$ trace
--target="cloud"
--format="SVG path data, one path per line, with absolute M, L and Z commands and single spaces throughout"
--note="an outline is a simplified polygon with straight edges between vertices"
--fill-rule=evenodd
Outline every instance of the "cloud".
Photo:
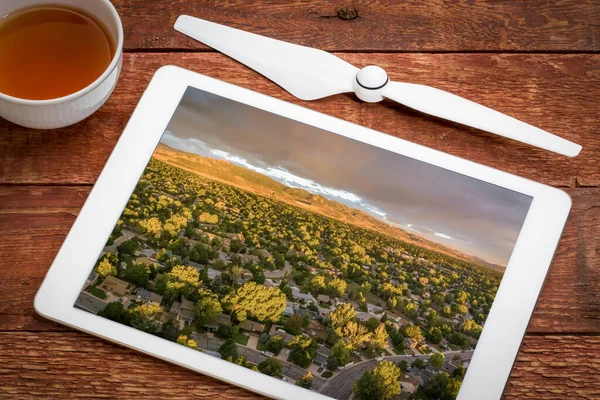
M 162 141 L 166 144 L 174 148 L 202 156 L 207 156 L 212 158 L 225 160 L 237 165 L 269 177 L 289 187 L 302 189 L 314 194 L 323 196 L 331 200 L 341 201 L 348 205 L 356 207 L 380 219 L 386 219 L 387 213 L 366 202 L 360 197 L 355 194 L 348 191 L 325 186 L 318 183 L 310 179 L 298 176 L 281 167 L 266 166 L 262 167 L 252 164 L 247 159 L 220 149 L 209 148 L 207 144 L 198 139 L 192 138 L 185 139 L 174 136 L 171 132 L 167 130 L 164 135 Z
M 454 238 L 450 236 L 443 233 L 437 232 L 435 232 L 434 235 L 435 236 L 451 240 L 454 240 Z

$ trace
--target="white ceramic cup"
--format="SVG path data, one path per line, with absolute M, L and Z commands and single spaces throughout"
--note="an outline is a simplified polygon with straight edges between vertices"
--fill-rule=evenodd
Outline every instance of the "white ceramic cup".
M 86 118 L 100 108 L 108 98 L 116 85 L 120 72 L 122 63 L 123 29 L 121 21 L 114 6 L 107 0 L 0 0 L 0 18 L 19 10 L 36 6 L 50 5 L 55 6 L 63 6 L 84 12 L 99 21 L 107 31 L 116 47 L 114 56 L 106 70 L 92 83 L 79 91 L 60 98 L 45 100 L 30 100 L 13 97 L 0 92 L 0 117 L 19 125 L 30 128 L 45 129 L 64 127 L 78 122 Z

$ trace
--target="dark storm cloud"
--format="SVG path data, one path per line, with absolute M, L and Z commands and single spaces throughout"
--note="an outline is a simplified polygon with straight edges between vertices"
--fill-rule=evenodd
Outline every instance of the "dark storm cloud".
M 205 156 L 227 159 L 270 176 L 289 186 L 302 187 L 312 192 L 360 209 L 391 223 L 435 241 L 495 263 L 506 266 L 531 201 L 530 197 L 359 142 L 194 89 L 189 89 L 168 127 L 163 141 L 168 145 Z

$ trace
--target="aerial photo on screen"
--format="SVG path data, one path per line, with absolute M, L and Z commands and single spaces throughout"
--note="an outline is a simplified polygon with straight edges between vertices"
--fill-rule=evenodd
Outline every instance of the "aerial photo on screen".
M 75 307 L 249 369 L 337 399 L 455 399 L 532 200 L 530 197 L 190 87 L 186 92 L 75 303 Z

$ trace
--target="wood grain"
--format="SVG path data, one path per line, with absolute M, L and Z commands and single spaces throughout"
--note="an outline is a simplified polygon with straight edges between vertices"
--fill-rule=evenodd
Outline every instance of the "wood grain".
M 332 51 L 368 52 L 382 51 L 598 51 L 600 44 L 600 7 L 592 1 L 548 1 L 544 0 L 474 1 L 413 0 L 384 2 L 363 0 L 343 1 L 277 1 L 239 2 L 172 0 L 167 2 L 155 1 L 150 4 L 136 0 L 114 0 L 115 4 L 123 20 L 125 31 L 125 48 L 131 51 L 154 49 L 185 50 L 206 49 L 203 45 L 174 31 L 173 26 L 177 17 L 183 13 L 282 40 Z M 357 17 L 349 20 L 338 17 L 338 12 L 343 9 L 356 10 Z
M 81 333 L 71 332 L 39 332 L 35 333 L 1 332 L 0 337 L 0 389 L 3 398 L 21 399 L 30 397 L 63 398 L 103 397 L 124 399 L 161 398 L 181 399 L 186 398 L 255 399 L 262 397 L 210 378 L 109 343 Z M 504 399 L 555 399 L 559 398 L 580 399 L 597 399 L 600 392 L 600 382 L 596 378 L 600 372 L 600 336 L 535 336 L 526 338 L 510 378 Z
M 436 86 L 502 111 L 584 145 L 581 154 L 574 158 L 565 157 L 497 136 L 429 117 L 388 101 L 376 104 L 361 103 L 352 95 L 340 95 L 313 102 L 299 101 L 259 75 L 222 55 L 210 53 L 169 53 L 143 54 L 125 54 L 123 73 L 115 93 L 101 110 L 86 120 L 71 127 L 50 131 L 35 131 L 18 127 L 4 120 L 0 121 L 0 183 L 19 184 L 90 184 L 95 181 L 142 93 L 155 70 L 164 64 L 174 64 L 286 100 L 411 141 L 548 184 L 565 187 L 600 185 L 600 61 L 600 55 L 564 55 L 532 54 L 522 55 L 486 54 L 340 54 L 341 57 L 358 66 L 374 63 L 385 67 L 393 79 Z
M 36 315 L 33 309 L 33 298 L 89 191 L 89 187 L 54 187 L 0 186 L 0 245 L 0 269 L 2 276 L 0 285 L 0 331 L 32 330 L 39 331 L 52 331 L 65 329 Z M 573 209 L 529 328 L 530 333 L 600 333 L 600 297 L 597 292 L 600 285 L 600 266 L 597 261 L 600 250 L 600 188 L 577 188 L 566 190 L 573 197 Z

